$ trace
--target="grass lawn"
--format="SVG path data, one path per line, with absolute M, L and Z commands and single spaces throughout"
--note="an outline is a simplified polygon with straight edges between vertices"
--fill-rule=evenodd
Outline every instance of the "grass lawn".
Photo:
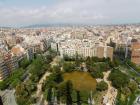
M 97 82 L 96 83 L 96 79 L 95 79 L 88 73 L 84 72 L 80 72 L 76 71 L 76 72 L 69 73 L 65 73 L 63 76 L 65 81 L 69 80 L 72 81 L 74 89 L 81 91 L 92 91 L 90 90 L 95 91 Z

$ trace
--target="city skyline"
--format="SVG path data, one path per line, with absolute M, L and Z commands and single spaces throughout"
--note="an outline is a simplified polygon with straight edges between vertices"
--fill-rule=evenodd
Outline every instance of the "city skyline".
M 110 0 L 29 0 L 23 0 L 25 1 L 19 0 L 0 0 L 0 17 L 1 15 L 0 22 L 0 26 L 26 26 L 36 24 L 67 24 L 94 24 L 116 24 L 135 23 L 139 23 L 140 21 L 140 17 L 139 13 L 140 6 L 139 8 L 140 1 L 138 0 Z

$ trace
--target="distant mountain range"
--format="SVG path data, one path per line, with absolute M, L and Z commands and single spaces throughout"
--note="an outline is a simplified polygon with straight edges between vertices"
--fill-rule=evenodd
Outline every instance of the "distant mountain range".
M 1 28 L 38 28 L 51 27 L 60 27 L 73 26 L 108 26 L 121 25 L 138 25 L 139 27 L 140 23 L 135 23 L 133 24 L 107 24 L 109 25 L 105 24 L 96 24 L 98 25 L 92 24 L 37 24 L 25 26 L 19 27 L 15 27 L 3 26 L 5 27 L 1 26 L 0 27 Z
M 78 24 L 33 24 L 35 25 L 30 25 L 26 26 L 16 27 L 4 26 L 0 26 L 0 28 L 38 28 L 51 27 L 59 27 L 72 26 L 84 26 L 86 25 Z
M 23 28 L 37 28 L 50 27 L 58 27 L 71 26 L 85 26 L 85 24 L 33 24 L 35 25 L 31 25 L 22 27 Z

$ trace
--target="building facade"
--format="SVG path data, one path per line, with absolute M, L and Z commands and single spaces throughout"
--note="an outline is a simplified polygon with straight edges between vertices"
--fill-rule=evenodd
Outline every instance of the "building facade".
M 11 53 L 7 53 L 0 61 L 0 81 L 4 80 L 6 78 L 11 74 L 13 70 L 17 69 L 19 66 L 18 61 L 18 57 L 14 56 L 13 57 Z
M 140 65 L 140 43 L 139 42 L 135 42 L 131 44 L 131 48 L 132 52 L 131 57 L 131 62 L 136 63 L 134 64 Z
M 92 41 L 90 40 L 81 40 L 83 41 L 79 40 L 71 40 L 73 41 L 68 41 L 60 43 L 59 48 L 60 55 L 63 59 L 64 55 L 70 56 L 68 57 L 73 57 L 77 54 L 83 57 L 88 57 L 88 56 L 90 57 L 95 56 L 99 58 L 103 58 L 103 57 L 107 58 L 108 56 L 112 61 L 113 59 L 113 48 L 109 46 L 103 45 L 92 43 Z

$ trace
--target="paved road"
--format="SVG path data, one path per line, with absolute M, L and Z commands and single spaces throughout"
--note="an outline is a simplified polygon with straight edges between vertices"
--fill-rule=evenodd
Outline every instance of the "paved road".
M 126 63 L 126 64 L 130 69 L 130 70 L 134 72 L 139 76 L 140 76 L 140 73 L 136 71 L 136 70 Z
M 140 94 L 139 97 L 138 95 L 133 105 L 140 105 L 140 102 L 138 102 L 138 98 L 140 98 Z
M 118 56 L 117 56 L 121 61 L 122 64 L 124 64 L 130 68 L 129 70 L 133 71 L 134 72 L 139 76 L 140 76 L 140 73 L 138 72 L 126 62 L 125 63 L 125 59 Z
M 15 90 L 6 90 L 1 92 L 2 100 L 4 104 L 5 105 L 17 105 L 15 98 L 15 94 L 14 96 Z

